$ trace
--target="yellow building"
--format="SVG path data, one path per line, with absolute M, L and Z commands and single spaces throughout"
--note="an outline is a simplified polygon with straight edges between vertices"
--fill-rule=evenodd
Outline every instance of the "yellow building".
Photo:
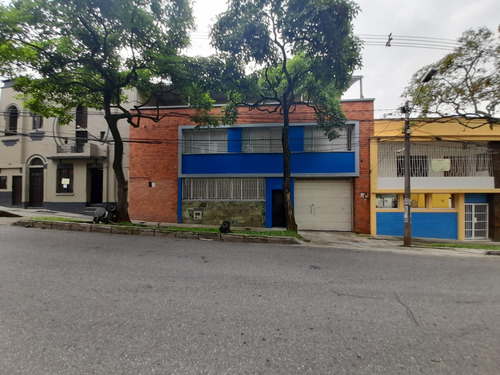
M 112 168 L 114 145 L 102 112 L 82 107 L 75 108 L 75 121 L 67 125 L 60 125 L 57 118 L 43 118 L 24 109 L 21 101 L 17 98 L 11 81 L 5 81 L 1 91 L 0 110 L 4 115 L 0 119 L 0 206 L 42 207 L 57 210 L 83 213 L 90 207 L 111 201 L 116 201 L 116 183 Z M 128 139 L 129 135 L 129 125 L 124 121 L 121 127 L 122 138 Z M 128 177 L 128 144 L 124 144 L 125 148 L 123 166 Z
M 438 238 L 463 240 L 500 239 L 500 219 L 495 221 L 495 216 L 500 216 L 500 128 L 491 128 L 487 126 L 468 128 L 451 119 L 445 122 L 412 121 L 410 127 L 410 163 L 412 236 L 426 238 Z M 374 134 L 370 143 L 371 173 L 371 234 L 380 235 L 404 236 L 404 177 L 405 173 L 404 152 L 404 120 L 376 120 Z

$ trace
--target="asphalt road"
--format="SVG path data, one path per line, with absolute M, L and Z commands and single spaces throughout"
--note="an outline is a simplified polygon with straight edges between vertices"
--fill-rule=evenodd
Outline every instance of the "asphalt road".
M 233 243 L 30 229 L 0 226 L 0 374 L 7 374 L 312 374 L 498 374 L 500 367 L 500 257 L 466 257 L 376 252 L 331 248 Z

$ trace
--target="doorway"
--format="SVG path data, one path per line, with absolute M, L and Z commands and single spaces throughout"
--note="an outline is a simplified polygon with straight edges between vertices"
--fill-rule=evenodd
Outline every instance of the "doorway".
M 481 204 L 465 204 L 465 240 L 479 240 L 488 239 L 488 204 L 479 203 Z
M 103 203 L 103 165 L 99 163 L 97 164 L 88 164 L 88 173 L 90 190 L 89 205 L 98 205 Z
M 286 219 L 284 199 L 284 194 L 283 190 L 272 190 L 272 227 L 286 227 Z
M 12 204 L 13 206 L 17 206 L 22 205 L 22 176 L 13 176 L 12 183 Z
M 36 168 L 30 167 L 29 172 L 29 207 L 43 207 L 44 183 L 44 168 Z

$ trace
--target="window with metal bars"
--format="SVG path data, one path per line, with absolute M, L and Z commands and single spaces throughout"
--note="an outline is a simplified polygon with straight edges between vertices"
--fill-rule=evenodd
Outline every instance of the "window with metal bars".
M 183 154 L 202 154 L 225 153 L 227 152 L 227 129 L 185 129 L 182 134 Z
M 282 127 L 276 127 L 266 128 L 260 127 L 251 127 L 247 128 L 242 128 L 242 152 L 247 153 L 282 153 L 282 141 L 281 143 Z
M 182 180 L 182 200 L 265 200 L 265 179 L 261 178 L 187 178 Z
M 329 140 L 322 129 L 320 129 L 310 126 L 304 128 L 304 151 L 309 152 L 332 152 L 351 151 L 353 144 L 354 125 L 346 125 L 345 127 L 338 130 L 339 137 Z
M 428 159 L 426 155 L 411 155 L 410 158 L 410 177 L 428 177 Z M 397 177 L 405 177 L 405 160 L 404 156 L 397 155 Z

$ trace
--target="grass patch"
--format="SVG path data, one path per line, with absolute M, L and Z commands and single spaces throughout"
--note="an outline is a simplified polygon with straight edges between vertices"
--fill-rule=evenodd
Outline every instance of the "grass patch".
M 85 220 L 73 218 L 54 217 L 50 216 L 52 217 L 30 217 L 29 220 L 49 221 L 58 222 L 65 222 L 84 223 L 88 223 L 89 221 L 90 220 Z
M 283 237 L 287 237 L 302 238 L 298 233 L 290 231 L 256 231 L 236 230 L 232 230 L 232 233 L 237 234 L 242 234 L 252 236 L 266 236 Z M 166 227 L 166 229 L 174 231 L 182 231 L 206 233 L 219 233 L 219 228 L 194 227 L 181 227 L 173 226 L 171 227 Z
M 469 244 L 457 243 L 422 243 L 418 246 L 425 247 L 430 247 L 437 248 L 435 247 L 448 248 L 465 248 L 469 249 L 488 250 L 500 250 L 500 246 L 494 245 Z
M 197 233 L 219 233 L 219 229 L 215 227 L 193 227 L 171 226 L 148 225 L 132 223 L 113 223 L 109 224 L 121 227 L 134 227 L 152 229 L 161 229 L 173 231 L 183 231 Z M 233 234 L 241 234 L 251 236 L 288 237 L 302 238 L 298 233 L 290 231 L 277 231 L 273 230 L 267 231 L 257 231 L 237 230 L 233 230 Z M 30 220 L 35 220 L 59 222 L 87 223 L 91 220 L 85 220 L 73 218 L 53 217 L 31 217 Z

